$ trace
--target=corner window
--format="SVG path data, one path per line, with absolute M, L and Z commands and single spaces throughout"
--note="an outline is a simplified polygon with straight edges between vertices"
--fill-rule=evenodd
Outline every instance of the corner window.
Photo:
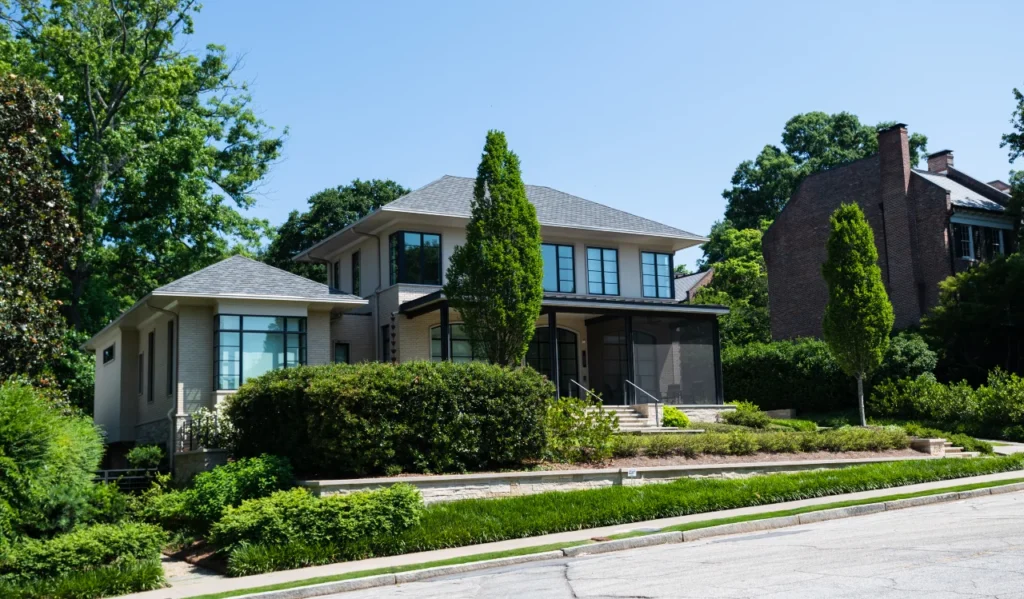
M 575 293 L 574 266 L 574 247 L 567 245 L 542 244 L 541 248 L 543 263 L 543 290 L 547 292 Z
M 350 364 L 349 344 L 337 342 L 334 345 L 334 363 Z
M 361 276 L 360 269 L 360 251 L 355 251 L 351 257 L 351 268 L 352 284 L 351 293 L 357 296 L 361 296 L 361 284 L 360 280 Z
M 115 359 L 115 344 L 113 344 L 103 350 L 102 355 L 102 363 L 107 364 Z
M 234 390 L 250 379 L 280 368 L 292 367 L 306 363 L 306 317 L 243 316 L 222 314 L 216 317 L 215 347 L 217 382 L 217 390 Z
M 433 285 L 441 285 L 441 235 L 403 231 L 392 234 L 389 239 L 390 280 L 392 284 L 399 283 Z
M 642 290 L 643 297 L 652 298 L 671 299 L 673 294 L 672 269 L 672 258 L 670 254 L 647 252 L 641 252 Z
M 331 286 L 336 289 L 340 289 L 341 277 L 341 264 L 340 260 L 333 263 L 333 283 Z
M 957 222 L 952 222 L 951 226 L 953 237 L 953 250 L 956 257 L 961 259 L 975 261 L 990 260 L 1006 253 L 1006 238 L 1004 229 Z
M 619 286 L 617 260 L 617 250 L 604 248 L 587 248 L 588 293 L 594 295 L 619 295 Z
M 485 361 L 486 357 L 480 353 L 475 352 L 462 324 L 450 324 L 450 346 L 449 355 L 452 362 L 463 363 L 474 361 Z M 441 330 L 440 326 L 435 326 L 430 329 L 431 349 L 431 361 L 442 361 L 442 351 Z

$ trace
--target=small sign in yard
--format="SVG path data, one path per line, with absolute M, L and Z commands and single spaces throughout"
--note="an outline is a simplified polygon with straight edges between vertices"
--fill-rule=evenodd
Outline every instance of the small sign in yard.
M 636 478 L 637 476 L 637 471 L 635 468 L 631 468 L 627 470 L 627 477 L 630 478 Z

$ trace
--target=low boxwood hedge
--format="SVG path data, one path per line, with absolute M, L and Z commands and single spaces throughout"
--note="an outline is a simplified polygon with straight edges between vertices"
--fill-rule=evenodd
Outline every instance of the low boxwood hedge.
M 641 455 L 653 457 L 682 456 L 693 458 L 702 455 L 750 455 L 758 452 L 777 453 L 793 453 L 819 451 L 841 452 L 852 451 L 879 451 L 905 449 L 909 447 L 910 441 L 904 430 L 898 427 L 867 428 L 845 427 L 821 432 L 769 431 L 756 431 L 735 430 L 727 432 L 709 432 L 697 434 L 666 434 L 617 436 L 612 450 L 614 457 L 632 457 Z
M 277 370 L 250 381 L 228 400 L 226 414 L 235 429 L 236 452 L 241 455 L 275 454 L 287 457 L 302 474 L 321 477 L 416 472 L 459 472 L 512 466 L 541 458 L 545 445 L 544 413 L 554 390 L 552 383 L 530 368 L 511 369 L 482 363 L 410 362 L 397 365 L 382 363 L 301 367 Z

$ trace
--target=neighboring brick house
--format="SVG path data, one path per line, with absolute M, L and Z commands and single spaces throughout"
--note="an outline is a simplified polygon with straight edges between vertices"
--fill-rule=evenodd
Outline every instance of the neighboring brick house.
M 840 204 L 854 202 L 862 208 L 874 232 L 883 282 L 894 307 L 896 329 L 915 325 L 938 300 L 938 282 L 976 262 L 1006 253 L 1012 243 L 1014 224 L 1006 209 L 1010 199 L 1007 185 L 999 180 L 986 184 L 953 168 L 953 153 L 947 150 L 928 156 L 928 170 L 912 169 L 906 125 L 899 124 L 878 133 L 879 154 L 807 177 L 763 237 L 763 253 L 767 264 L 772 337 L 778 339 L 820 335 L 828 291 L 820 271 L 825 259 L 830 215 Z
M 699 290 L 712 282 L 714 275 L 714 268 L 708 270 L 686 275 L 677 273 L 674 278 L 675 296 L 676 300 L 682 303 L 689 303 L 693 301 Z

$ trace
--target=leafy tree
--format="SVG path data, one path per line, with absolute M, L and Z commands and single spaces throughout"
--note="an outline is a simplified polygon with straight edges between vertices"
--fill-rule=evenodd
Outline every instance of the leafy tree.
M 493 364 L 515 366 L 521 363 L 533 334 L 541 306 L 543 269 L 540 248 L 540 227 L 533 205 L 527 200 L 525 187 L 522 181 L 518 156 L 508 148 L 504 133 L 493 130 L 488 132 L 476 181 L 466 243 L 453 251 L 444 292 L 453 307 L 459 311 L 468 335 Z
M 59 291 L 62 263 L 78 248 L 78 230 L 71 215 L 71 204 L 58 171 L 49 161 L 49 148 L 60 134 L 62 126 L 56 96 L 39 85 L 12 74 L 0 77 L 0 173 L 0 348 L 0 381 L 16 373 L 36 377 L 45 374 L 65 350 L 64 337 L 65 325 L 54 297 Z
M 737 230 L 727 221 L 716 223 L 705 247 L 706 255 L 702 265 L 707 268 L 714 267 L 714 274 L 711 283 L 698 291 L 694 302 L 704 304 L 721 304 L 730 308 L 730 313 L 719 318 L 723 344 L 741 344 L 770 341 L 770 325 L 768 307 L 767 273 L 762 252 L 762 237 L 769 223 L 762 221 L 762 228 Z
M 880 123 L 874 127 L 862 124 L 856 116 L 845 112 L 829 115 L 822 112 L 811 112 L 794 116 L 785 125 L 782 136 L 782 148 L 767 144 L 755 159 L 742 162 L 735 171 L 731 181 L 732 187 L 722 192 L 727 204 L 725 216 L 737 229 L 758 228 L 763 219 L 774 220 L 806 176 L 855 161 L 877 153 L 877 131 L 892 126 L 891 122 Z M 914 133 L 910 138 L 911 163 L 915 165 L 926 150 L 927 137 Z
M 1024 93 L 1015 88 L 1013 92 L 1017 105 L 1013 113 L 1011 121 L 1013 128 L 1013 132 L 1003 135 L 1001 147 L 1009 147 L 1009 156 L 1011 164 L 1024 155 Z M 1015 225 L 1018 235 L 1018 248 L 1024 247 L 1024 230 L 1021 226 L 1021 217 L 1024 212 L 1024 171 L 1011 172 L 1010 182 L 1012 199 L 1010 203 L 1010 210 L 1017 218 Z
M 74 212 L 84 235 L 82 247 L 64 264 L 66 309 L 70 322 L 82 330 L 93 331 L 150 289 L 221 259 L 228 251 L 257 248 L 267 223 L 242 216 L 240 211 L 254 204 L 254 189 L 278 154 L 282 143 L 253 112 L 245 84 L 233 81 L 233 68 L 223 47 L 211 45 L 201 57 L 182 51 L 183 38 L 193 32 L 193 15 L 200 8 L 195 0 L 11 0 L 0 7 L 0 64 L 40 78 L 47 87 L 64 98 L 60 106 L 71 134 L 59 144 L 51 144 L 54 160 L 72 196 Z
M 375 180 L 363 181 L 356 179 L 351 184 L 325 189 L 310 196 L 307 202 L 310 208 L 305 212 L 292 211 L 287 220 L 278 230 L 262 258 L 267 263 L 314 280 L 326 281 L 326 273 L 323 264 L 309 264 L 293 262 L 292 258 L 300 252 L 384 205 L 406 194 L 410 191 L 391 180 Z
M 894 320 L 894 313 L 883 285 L 872 231 L 861 210 L 856 204 L 843 204 L 831 216 L 826 261 L 822 269 L 829 293 L 823 324 L 823 337 L 836 361 L 845 373 L 857 379 L 859 412 L 862 426 L 866 426 L 863 383 L 864 378 L 880 365 L 887 349 Z
M 1009 256 L 980 264 L 941 282 L 939 302 L 923 320 L 921 329 L 940 354 L 939 373 L 948 381 L 967 380 L 973 384 L 984 384 L 990 371 L 998 367 L 1019 375 L 1024 374 L 1024 255 L 1018 252 Z
M 675 268 L 675 273 L 684 276 L 688 275 L 693 274 L 687 265 L 683 264 L 678 264 Z

